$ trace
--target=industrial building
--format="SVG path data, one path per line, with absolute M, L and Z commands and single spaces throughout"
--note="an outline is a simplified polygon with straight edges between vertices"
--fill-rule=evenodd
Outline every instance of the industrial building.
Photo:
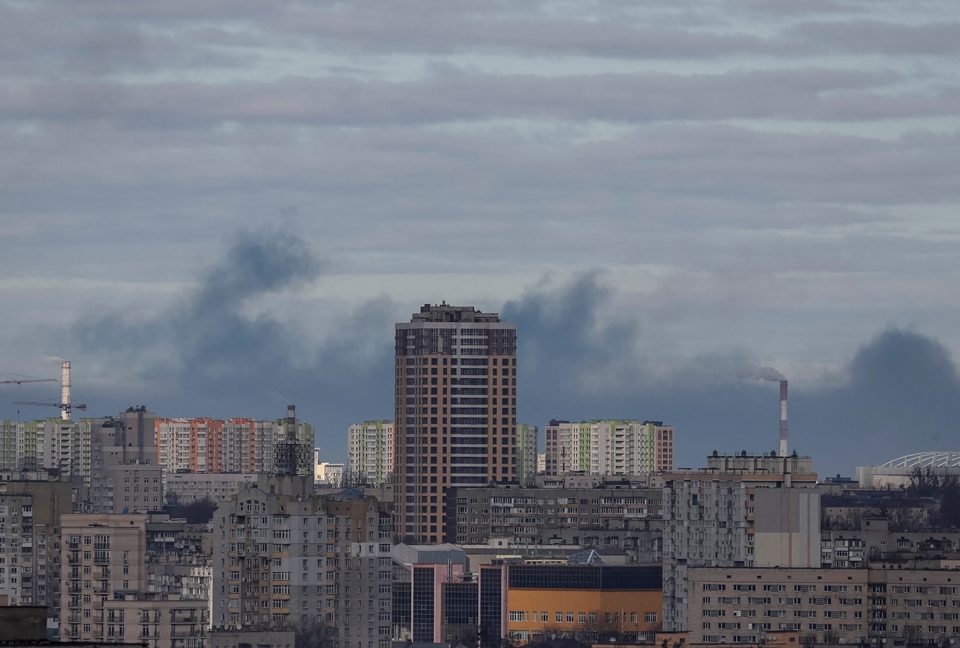
M 398 480 L 397 524 L 399 537 L 417 543 L 439 543 L 447 534 L 444 526 L 447 493 L 453 487 L 516 480 L 517 325 L 503 322 L 496 313 L 483 313 L 470 306 L 426 305 L 406 323 L 395 324 L 395 406 L 394 465 Z

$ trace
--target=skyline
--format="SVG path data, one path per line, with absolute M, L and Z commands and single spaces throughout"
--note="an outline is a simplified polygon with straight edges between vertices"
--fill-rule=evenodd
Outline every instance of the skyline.
M 102 416 L 143 404 L 163 415 L 280 417 L 288 402 L 320 430 L 319 445 L 344 458 L 348 424 L 392 415 L 392 327 L 429 302 L 471 305 L 519 325 L 518 421 L 543 427 L 548 420 L 619 417 L 664 420 L 677 429 L 677 465 L 697 467 L 710 451 L 775 450 L 779 413 L 776 385 L 744 378 L 755 367 L 772 367 L 790 379 L 790 448 L 813 456 L 820 474 L 850 473 L 858 462 L 881 462 L 912 451 L 951 450 L 959 418 L 960 208 L 960 5 L 942 0 L 909 3 L 821 0 L 785 4 L 756 1 L 669 2 L 397 3 L 188 3 L 136 5 L 108 0 L 68 3 L 0 3 L 0 281 L 2 372 L 57 377 L 59 357 L 74 362 L 74 398 Z M 52 385 L 0 386 L 0 418 L 17 419 L 12 401 L 56 397 Z

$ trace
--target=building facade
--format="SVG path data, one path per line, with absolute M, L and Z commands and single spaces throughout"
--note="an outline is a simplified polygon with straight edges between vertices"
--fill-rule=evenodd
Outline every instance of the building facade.
M 867 569 L 690 568 L 690 643 L 733 643 L 756 644 L 766 633 L 797 632 L 804 643 L 816 644 L 905 645 L 949 645 L 960 635 L 960 599 L 955 561 L 923 561 L 910 563 L 874 563 Z
M 209 624 L 208 598 L 191 598 L 182 592 L 171 594 L 150 591 L 151 562 L 148 558 L 148 516 L 144 514 L 66 514 L 61 517 L 61 597 L 60 637 L 62 641 L 144 643 L 150 648 L 205 648 L 206 629 Z
M 707 470 L 663 475 L 663 626 L 666 631 L 687 631 L 687 606 L 694 593 L 688 592 L 687 571 L 695 567 L 820 567 L 820 521 L 819 494 L 816 490 L 817 476 L 810 471 L 810 458 L 786 457 L 752 457 L 744 455 L 735 457 L 716 456 L 709 459 Z
M 642 475 L 673 471 L 674 431 L 673 426 L 664 426 L 661 421 L 605 420 L 574 423 L 552 420 L 546 428 L 545 468 L 548 475 L 561 475 L 574 472 L 598 475 Z
M 585 547 L 604 547 L 621 549 L 635 560 L 646 563 L 657 562 L 662 558 L 662 531 L 661 490 L 625 484 L 605 484 L 591 488 L 520 488 L 513 486 L 478 488 L 458 488 L 450 491 L 446 527 L 450 532 L 446 542 L 462 544 L 487 544 L 495 538 L 505 538 L 513 545 L 573 545 Z
M 661 566 L 555 565 L 511 564 L 508 568 L 508 631 L 510 636 L 521 641 L 542 640 L 545 636 L 567 634 L 592 644 L 608 643 L 614 640 L 619 643 L 637 643 L 652 639 L 655 632 L 660 629 L 661 594 L 660 585 L 662 579 Z
M 9 481 L 0 486 L 0 559 L 0 595 L 5 595 L 10 606 L 44 606 L 48 608 L 48 624 L 51 629 L 57 628 L 59 615 L 60 563 L 57 551 L 60 540 L 60 514 L 73 511 L 71 484 L 64 481 Z
M 164 473 L 163 480 L 167 501 L 185 505 L 206 499 L 215 502 L 227 500 L 233 495 L 249 485 L 257 482 L 257 475 L 250 473 L 233 474 L 229 473 L 218 474 L 214 473 Z
M 45 471 L 68 479 L 76 478 L 89 486 L 91 453 L 90 420 L 68 421 L 57 417 L 27 422 L 0 421 L 0 471 Z
M 155 435 L 159 461 L 167 473 L 271 473 L 274 469 L 275 446 L 286 439 L 286 420 L 256 420 L 248 418 L 235 418 L 227 420 L 204 418 L 162 418 L 155 421 Z M 312 446 L 314 442 L 314 430 L 311 425 L 298 421 L 296 433 L 299 441 Z
M 379 486 L 388 481 L 393 472 L 394 430 L 394 421 L 373 420 L 351 425 L 348 430 L 348 479 L 353 484 L 368 484 L 374 486 Z
M 517 325 L 502 322 L 496 313 L 483 313 L 473 308 L 444 305 L 425 305 L 408 323 L 396 323 L 394 470 L 398 484 L 397 529 L 399 537 L 418 543 L 437 543 L 446 535 L 444 527 L 446 494 L 453 487 L 516 480 Z
M 516 430 L 517 453 L 516 458 L 516 482 L 523 487 L 533 487 L 537 471 L 539 427 L 523 424 L 518 424 Z
M 213 548 L 214 590 L 213 599 L 214 625 L 227 630 L 313 628 L 326 634 L 336 648 L 389 648 L 392 609 L 391 544 L 392 523 L 388 514 L 382 512 L 376 499 L 348 489 L 335 496 L 314 496 L 312 477 L 270 477 L 262 475 L 257 484 L 237 493 L 215 512 Z

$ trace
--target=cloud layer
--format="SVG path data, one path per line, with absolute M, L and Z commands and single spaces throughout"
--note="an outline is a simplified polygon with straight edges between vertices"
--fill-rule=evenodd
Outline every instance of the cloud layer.
M 937 340 L 924 362 L 960 349 L 955 323 L 960 315 L 960 77 L 957 65 L 960 6 L 949 1 L 645 2 L 599 1 L 306 2 L 4 2 L 0 0 L 0 299 L 4 307 L 4 371 L 47 375 L 45 356 L 73 356 L 77 391 L 111 410 L 141 401 L 175 413 L 270 416 L 289 399 L 339 440 L 347 421 L 390 414 L 389 351 L 390 326 L 426 301 L 467 303 L 506 312 L 526 330 L 527 414 L 535 423 L 549 417 L 662 416 L 691 431 L 690 463 L 699 463 L 698 429 L 760 443 L 777 420 L 773 385 L 736 378 L 770 366 L 790 377 L 799 445 L 805 401 L 819 418 L 805 438 L 836 441 L 843 425 L 873 427 L 890 440 L 913 419 L 933 431 L 950 411 L 920 407 L 923 393 L 879 383 L 857 364 L 923 339 Z M 906 418 L 886 406 L 902 390 Z M 570 412 L 555 411 L 557 394 Z

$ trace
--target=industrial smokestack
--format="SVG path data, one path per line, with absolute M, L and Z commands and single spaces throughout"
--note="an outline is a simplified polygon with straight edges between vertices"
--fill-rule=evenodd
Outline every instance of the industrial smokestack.
M 286 439 L 288 443 L 295 443 L 297 442 L 295 405 L 287 405 L 286 430 Z
M 787 380 L 780 380 L 780 415 L 779 438 L 779 456 L 784 457 L 788 456 L 788 433 L 787 410 L 787 397 L 788 385 Z
M 71 420 L 71 410 L 70 406 L 71 400 L 71 365 L 70 361 L 62 361 L 62 379 L 61 412 L 62 420 L 68 421 Z

